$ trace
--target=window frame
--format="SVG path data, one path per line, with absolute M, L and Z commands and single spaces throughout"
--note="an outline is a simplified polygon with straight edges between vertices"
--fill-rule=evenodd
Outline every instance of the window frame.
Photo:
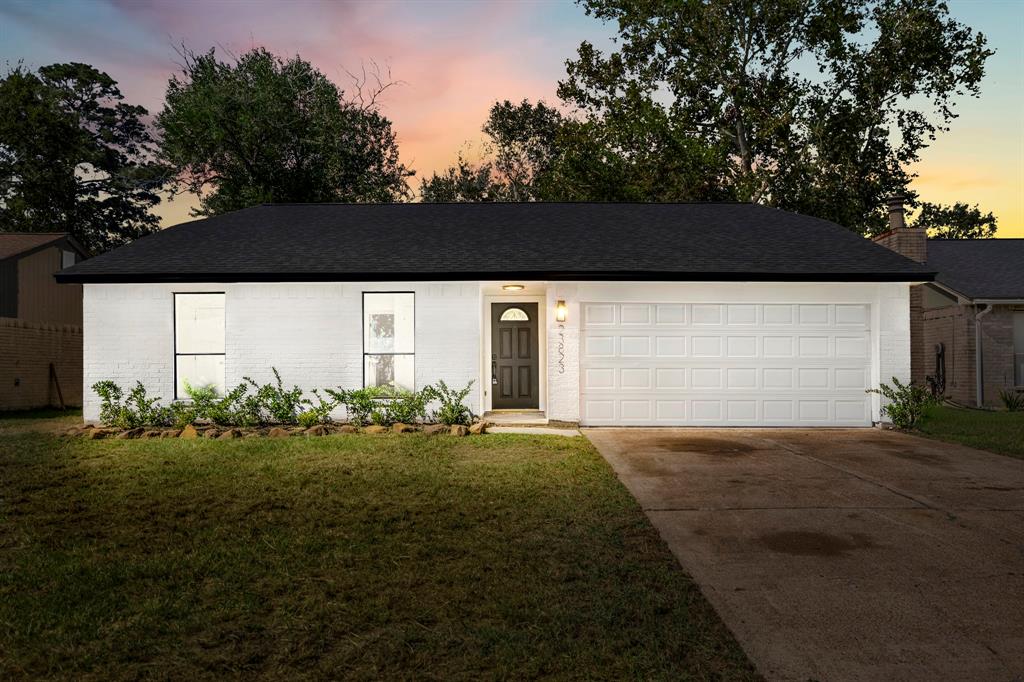
M 186 401 L 188 396 L 182 397 L 178 395 L 178 356 L 224 356 L 226 363 L 226 338 L 225 342 L 225 351 L 221 353 L 179 353 L 177 345 L 177 295 L 224 295 L 224 325 L 226 337 L 227 291 L 183 291 L 181 292 L 172 292 L 172 336 L 173 354 L 172 358 L 173 372 L 173 392 L 175 401 Z M 225 378 L 225 393 L 227 387 Z
M 416 391 L 415 359 L 416 351 L 416 291 L 396 290 L 377 291 L 371 290 L 369 291 L 362 291 L 361 302 L 360 333 L 362 350 L 361 357 L 362 387 L 367 389 L 366 377 L 367 356 L 413 356 L 413 384 L 410 390 Z M 412 352 L 367 352 L 366 307 L 366 299 L 368 295 L 412 295 L 413 327 Z

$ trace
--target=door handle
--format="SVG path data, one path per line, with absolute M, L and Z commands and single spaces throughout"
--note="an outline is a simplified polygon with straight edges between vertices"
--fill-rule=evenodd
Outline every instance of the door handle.
M 496 360 L 492 360 L 492 385 L 497 385 L 498 381 L 496 375 Z

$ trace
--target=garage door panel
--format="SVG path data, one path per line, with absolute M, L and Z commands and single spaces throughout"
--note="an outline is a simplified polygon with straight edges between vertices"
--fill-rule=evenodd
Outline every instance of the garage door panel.
M 651 325 L 651 310 L 652 306 L 645 304 L 623 304 L 620 308 L 620 321 L 621 325 L 626 326 L 634 325 L 647 326 Z
M 684 336 L 657 336 L 655 339 L 655 356 L 659 358 L 679 358 L 687 356 L 687 345 L 688 337 Z
M 686 306 L 679 304 L 659 304 L 655 306 L 656 313 L 655 318 L 656 324 L 660 326 L 681 325 L 687 324 Z
M 765 426 L 870 425 L 870 402 L 865 391 L 870 384 L 869 306 L 849 304 L 750 304 L 599 303 L 585 304 L 581 366 L 581 413 L 585 425 L 724 425 Z
M 624 358 L 635 357 L 647 357 L 651 356 L 652 341 L 650 336 L 621 336 L 618 343 L 619 349 L 619 356 Z
M 730 358 L 746 358 L 757 357 L 758 353 L 758 340 L 756 336 L 728 336 L 726 339 L 726 355 Z

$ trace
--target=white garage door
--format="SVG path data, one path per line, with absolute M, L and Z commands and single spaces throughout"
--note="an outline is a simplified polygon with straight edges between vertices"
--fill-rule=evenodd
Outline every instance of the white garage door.
M 865 393 L 870 377 L 869 306 L 844 304 L 692 304 L 583 303 L 581 350 L 581 421 L 587 425 L 870 426 L 870 396 Z

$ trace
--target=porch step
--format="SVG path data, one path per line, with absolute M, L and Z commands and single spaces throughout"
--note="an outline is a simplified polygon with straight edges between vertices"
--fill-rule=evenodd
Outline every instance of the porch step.
M 549 423 L 543 411 L 537 410 L 492 410 L 483 414 L 483 420 L 494 426 L 545 426 Z
M 531 435 L 545 435 L 566 436 L 570 437 L 581 436 L 580 430 L 573 428 L 566 428 L 560 427 L 556 428 L 544 426 L 497 426 L 488 428 L 487 433 L 507 433 Z

